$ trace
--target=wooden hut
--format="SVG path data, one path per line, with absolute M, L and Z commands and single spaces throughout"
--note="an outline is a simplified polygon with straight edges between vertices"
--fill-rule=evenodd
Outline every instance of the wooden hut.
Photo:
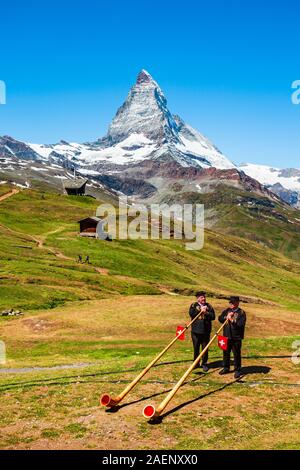
M 81 236 L 85 236 L 96 237 L 96 229 L 98 224 L 102 219 L 92 216 L 93 217 L 89 217 L 82 219 L 78 222 L 80 226 L 80 234 Z
M 73 195 L 80 196 L 85 195 L 85 191 L 87 180 L 85 179 L 81 179 L 77 178 L 73 180 L 65 180 L 64 183 L 64 188 L 68 195 Z

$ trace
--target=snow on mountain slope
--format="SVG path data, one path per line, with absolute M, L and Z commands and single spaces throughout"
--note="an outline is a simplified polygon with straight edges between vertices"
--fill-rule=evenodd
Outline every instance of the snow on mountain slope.
M 198 161 L 199 166 L 206 167 L 215 167 L 219 169 L 229 169 L 234 167 L 234 165 L 206 139 L 198 133 L 199 137 L 197 138 L 195 132 L 195 139 L 191 140 L 180 133 L 179 132 L 180 143 L 176 145 L 177 149 L 181 151 L 184 154 L 188 154 L 196 157 L 200 156 L 205 159 L 208 163 L 202 163 L 195 157 L 195 163 Z
M 269 186 L 279 183 L 285 188 L 290 190 L 299 191 L 300 193 L 300 169 L 280 169 L 271 167 L 264 165 L 259 165 L 247 163 L 239 166 L 239 169 L 245 172 L 249 176 L 257 180 L 262 184 Z
M 215 146 L 204 136 L 183 121 L 179 116 L 175 115 L 174 118 L 177 126 L 180 143 L 176 145 L 182 152 L 197 156 L 201 156 L 207 159 L 209 163 L 208 165 L 200 164 L 200 166 L 207 167 L 215 167 L 221 169 L 229 169 L 235 167 L 219 150 L 216 146 Z
M 69 158 L 75 157 L 80 154 L 84 151 L 86 147 L 84 144 L 70 143 L 62 141 L 57 144 L 47 145 L 31 143 L 26 143 L 30 148 L 40 155 L 41 158 L 47 160 L 51 156 L 52 152 L 55 152 Z
M 264 165 L 259 165 L 248 163 L 246 163 L 239 166 L 239 169 L 251 177 L 255 179 L 279 196 L 286 202 L 296 207 L 300 207 L 300 169 L 296 169 L 292 168 L 284 169 L 275 168 Z
M 119 143 L 107 148 L 101 148 L 98 144 L 97 146 L 92 144 L 61 143 L 52 145 L 45 145 L 28 143 L 27 145 L 33 150 L 41 156 L 41 158 L 46 160 L 56 154 L 63 156 L 79 164 L 82 163 L 86 165 L 97 163 L 102 161 L 118 165 L 134 163 L 147 158 L 153 151 L 157 149 L 157 144 L 146 137 L 142 134 L 132 133 L 130 136 Z
M 153 142 L 142 134 L 133 133 L 129 137 L 118 143 L 110 147 L 101 149 L 91 148 L 87 148 L 83 149 L 77 158 L 86 164 L 93 164 L 97 162 L 105 161 L 106 163 L 110 163 L 120 165 L 136 163 L 146 158 L 157 148 L 157 144 Z

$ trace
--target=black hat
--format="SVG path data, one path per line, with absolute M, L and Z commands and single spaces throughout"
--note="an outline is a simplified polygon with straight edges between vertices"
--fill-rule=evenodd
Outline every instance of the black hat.
M 240 297 L 238 296 L 231 296 L 229 299 L 229 303 L 233 303 L 234 304 L 240 302 Z
M 206 296 L 206 292 L 204 291 L 197 291 L 195 295 L 197 298 L 201 296 Z

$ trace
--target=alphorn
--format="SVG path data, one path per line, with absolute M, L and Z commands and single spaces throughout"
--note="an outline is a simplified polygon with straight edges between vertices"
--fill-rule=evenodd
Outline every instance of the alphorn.
M 146 405 L 143 410 L 143 416 L 148 419 L 153 419 L 158 418 L 163 411 L 174 396 L 198 363 L 202 357 L 208 349 L 228 321 L 228 318 L 222 325 L 211 339 L 207 345 L 202 351 L 192 364 L 169 393 L 156 409 L 154 405 Z
M 171 347 L 186 330 L 204 313 L 201 310 L 198 315 L 191 320 L 185 327 L 180 334 L 175 336 L 171 342 L 154 358 L 126 388 L 116 397 L 111 397 L 108 393 L 103 394 L 100 398 L 100 405 L 108 407 L 114 407 L 120 403 L 124 398 L 136 385 L 146 374 L 158 361 Z

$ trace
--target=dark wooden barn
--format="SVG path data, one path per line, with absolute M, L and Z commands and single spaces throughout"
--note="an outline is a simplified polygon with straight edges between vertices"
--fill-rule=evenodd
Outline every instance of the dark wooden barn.
M 87 180 L 85 179 L 75 179 L 73 180 L 66 180 L 64 183 L 64 188 L 68 195 L 73 195 L 80 196 L 85 195 L 85 191 Z
M 83 236 L 87 236 L 96 237 L 96 229 L 98 224 L 101 219 L 97 217 L 91 216 L 93 217 L 88 217 L 83 219 L 78 222 L 80 226 L 80 235 Z

